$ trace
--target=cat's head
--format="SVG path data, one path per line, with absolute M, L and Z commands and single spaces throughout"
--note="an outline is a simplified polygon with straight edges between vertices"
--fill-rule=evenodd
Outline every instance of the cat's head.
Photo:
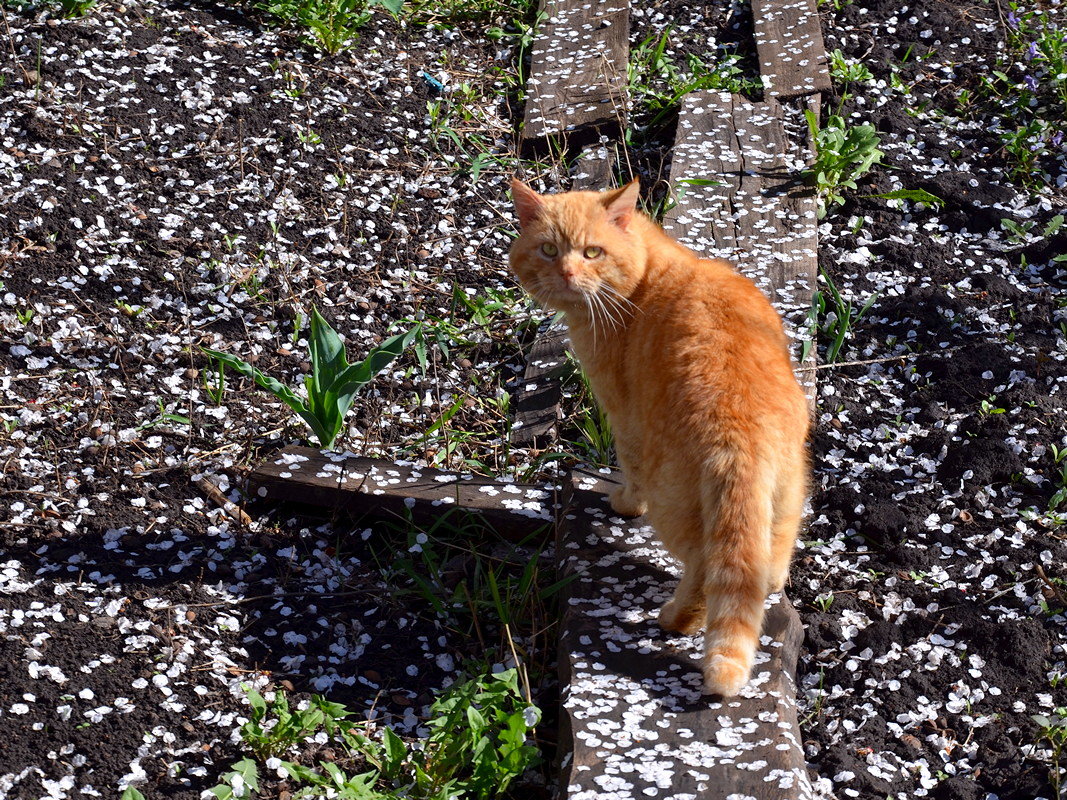
M 636 179 L 622 188 L 604 192 L 574 192 L 542 196 L 520 181 L 514 179 L 511 185 L 521 232 L 510 249 L 510 265 L 526 290 L 543 304 L 563 311 L 586 308 L 599 296 L 614 295 L 628 297 L 644 275 L 648 259 L 636 204 L 640 185 Z

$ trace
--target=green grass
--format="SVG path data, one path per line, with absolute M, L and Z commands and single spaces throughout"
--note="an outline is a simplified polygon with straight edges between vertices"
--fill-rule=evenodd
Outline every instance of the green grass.
M 282 25 L 294 27 L 302 31 L 304 43 L 330 54 L 335 54 L 351 46 L 361 30 L 371 18 L 373 7 L 380 6 L 396 16 L 400 11 L 404 0 L 262 0 L 254 6 L 265 11 Z
M 542 714 L 520 687 L 520 671 L 512 669 L 495 674 L 486 670 L 452 684 L 430 707 L 427 736 L 408 742 L 390 728 L 357 721 L 346 707 L 315 694 L 305 704 L 291 705 L 285 693 L 279 690 L 268 698 L 245 686 L 252 713 L 241 729 L 241 742 L 249 754 L 232 765 L 211 792 L 220 800 L 250 800 L 259 796 L 265 768 L 287 779 L 292 798 L 332 797 L 348 800 L 481 800 L 503 796 L 512 782 L 540 761 L 539 749 L 531 741 Z M 333 757 L 316 761 L 305 754 L 329 749 Z
M 424 608 L 433 620 L 441 621 L 452 629 L 477 640 L 482 652 L 504 655 L 515 647 L 514 635 L 522 633 L 530 648 L 539 647 L 536 639 L 553 626 L 553 600 L 567 581 L 556 581 L 546 576 L 540 536 L 516 544 L 503 540 L 480 519 L 460 511 L 443 514 L 430 525 L 417 525 L 410 521 L 392 526 L 388 535 L 378 539 L 374 551 L 380 570 L 397 597 L 409 599 L 413 607 Z
M 814 112 L 805 111 L 815 151 L 814 161 L 806 174 L 807 180 L 816 190 L 819 202 L 819 218 L 824 217 L 829 209 L 844 202 L 845 189 L 855 190 L 859 179 L 881 160 L 883 153 L 879 148 L 880 138 L 872 124 L 849 125 L 842 116 L 830 115 L 820 128 Z
M 825 364 L 837 362 L 845 342 L 853 336 L 855 326 L 870 309 L 879 297 L 878 293 L 873 294 L 858 308 L 843 297 L 825 270 L 820 270 L 820 275 L 827 287 L 828 294 L 821 290 L 816 291 L 813 297 L 812 310 L 809 314 L 809 322 L 817 329 L 821 331 L 827 342 L 823 360 Z M 800 359 L 802 363 L 808 357 L 815 331 L 804 344 Z
M 762 91 L 762 83 L 745 76 L 741 65 L 741 55 L 726 53 L 712 61 L 707 61 L 695 54 L 689 54 L 684 64 L 679 64 L 667 51 L 672 31 L 669 27 L 660 34 L 652 34 L 631 50 L 628 66 L 628 90 L 635 106 L 651 116 L 649 127 L 659 126 L 677 113 L 686 94 L 702 90 L 719 90 L 752 95 Z
M 614 437 L 606 414 L 597 402 L 584 370 L 573 355 L 568 351 L 567 360 L 569 371 L 562 379 L 564 394 L 569 400 L 572 411 L 567 416 L 567 422 L 561 433 L 564 447 L 583 459 L 595 464 L 609 466 L 613 464 L 614 448 Z

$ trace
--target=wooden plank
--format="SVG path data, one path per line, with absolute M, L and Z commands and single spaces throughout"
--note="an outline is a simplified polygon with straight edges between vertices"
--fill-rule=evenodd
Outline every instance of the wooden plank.
M 556 440 L 560 411 L 559 406 L 562 395 L 561 377 L 566 361 L 567 329 L 562 326 L 551 326 L 549 319 L 541 328 L 528 355 L 525 371 L 516 401 L 516 411 L 510 434 L 512 445 L 520 447 L 543 447 Z
M 644 518 L 624 520 L 611 511 L 605 496 L 612 485 L 605 474 L 575 471 L 565 491 L 564 510 L 556 542 L 562 577 L 577 576 L 564 589 L 559 660 L 563 691 L 560 735 L 562 796 L 577 800 L 643 800 L 648 797 L 778 800 L 802 800 L 813 796 L 797 725 L 795 667 L 803 631 L 798 615 L 785 597 L 771 596 L 752 680 L 739 696 L 723 701 L 702 694 L 702 637 L 664 633 L 655 622 L 658 608 L 667 600 L 680 571 Z
M 706 256 L 730 259 L 768 295 L 783 318 L 787 332 L 797 343 L 809 338 L 808 320 L 817 274 L 817 206 L 813 190 L 803 182 L 801 172 L 811 155 L 805 142 L 806 128 L 799 110 L 774 102 L 751 102 L 729 93 L 699 92 L 688 95 L 680 115 L 671 166 L 671 178 L 678 202 L 667 214 L 663 227 L 683 243 Z M 799 371 L 810 401 L 814 403 L 814 346 Z M 791 113 L 794 136 L 787 136 L 783 119 Z M 802 348 L 798 345 L 794 353 L 799 360 Z
M 403 518 L 408 512 L 421 519 L 437 519 L 450 509 L 460 508 L 479 516 L 501 533 L 519 539 L 549 528 L 554 520 L 555 496 L 541 486 L 517 483 L 502 479 L 450 472 L 408 464 L 290 445 L 257 466 L 249 476 L 250 491 L 256 497 L 325 507 L 353 513 Z
M 614 171 L 617 160 L 615 146 L 599 143 L 583 148 L 575 160 L 572 170 L 572 190 L 579 191 L 600 191 L 612 188 L 614 184 Z
M 829 91 L 831 87 L 824 42 L 815 0 L 753 0 L 752 6 L 757 54 L 766 97 L 785 99 Z
M 626 126 L 626 98 L 629 22 L 629 0 L 594 2 L 587 0 L 542 0 L 540 7 L 543 23 L 539 26 L 532 48 L 523 134 L 524 142 L 535 143 L 557 135 L 565 135 L 568 146 L 575 147 L 591 142 L 601 135 L 618 136 Z
M 567 332 L 564 327 L 552 327 L 546 322 L 541 328 L 527 357 L 527 364 L 515 401 L 515 416 L 510 435 L 513 446 L 542 448 L 558 439 L 558 424 L 561 413 L 559 406 L 562 396 L 561 377 L 566 360 Z M 575 161 L 572 184 L 573 190 L 599 190 L 610 188 L 614 174 L 615 156 L 614 148 L 604 144 L 596 144 L 583 149 Z

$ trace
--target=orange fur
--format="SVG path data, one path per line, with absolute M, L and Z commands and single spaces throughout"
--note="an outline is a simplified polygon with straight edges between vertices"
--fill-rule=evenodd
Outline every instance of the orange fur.
M 647 514 L 667 549 L 685 565 L 675 596 L 660 610 L 659 621 L 663 628 L 691 634 L 705 627 L 704 686 L 712 693 L 732 697 L 747 683 L 761 630 L 765 596 L 784 587 L 807 492 L 808 470 L 805 441 L 810 423 L 806 400 L 793 374 L 779 316 L 755 285 L 724 261 L 703 259 L 668 237 L 660 227 L 635 210 L 638 182 L 608 193 L 576 192 L 544 197 L 518 181 L 511 183 L 522 230 L 510 253 L 510 264 L 525 288 L 541 303 L 566 313 L 572 345 L 611 424 L 625 481 L 611 497 L 612 508 L 623 515 Z

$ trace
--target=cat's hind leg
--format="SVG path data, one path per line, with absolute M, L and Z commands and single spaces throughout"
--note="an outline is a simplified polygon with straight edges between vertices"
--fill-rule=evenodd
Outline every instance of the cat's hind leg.
M 704 626 L 706 613 L 705 578 L 704 558 L 699 555 L 690 555 L 684 562 L 683 574 L 671 600 L 662 606 L 658 616 L 658 623 L 664 630 L 677 632 L 688 635 L 696 633 Z

